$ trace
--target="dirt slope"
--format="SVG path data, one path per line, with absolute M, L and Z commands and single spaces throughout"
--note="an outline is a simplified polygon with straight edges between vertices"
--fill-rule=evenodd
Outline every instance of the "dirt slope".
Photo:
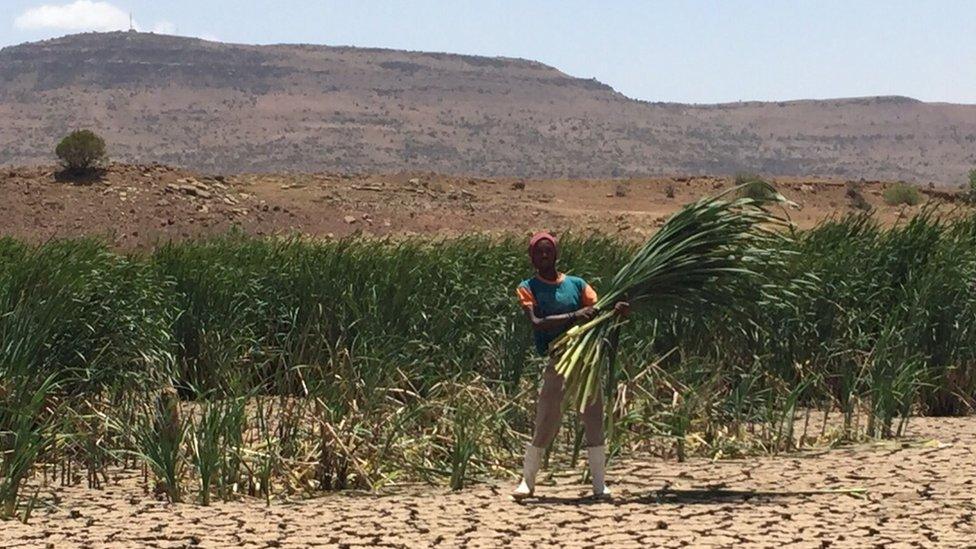
M 122 248 L 144 247 L 160 241 L 224 232 L 235 227 L 253 235 L 300 234 L 316 237 L 339 237 L 358 232 L 373 235 L 450 235 L 465 232 L 527 232 L 540 229 L 577 232 L 598 231 L 639 239 L 648 237 L 675 209 L 691 201 L 732 187 L 731 178 L 701 177 L 584 180 L 456 177 L 425 173 L 378 175 L 324 174 L 272 174 L 210 175 L 159 165 L 115 165 L 96 181 L 60 181 L 53 167 L 3 169 L 0 174 L 0 233 L 37 242 L 56 237 L 92 235 L 103 237 Z M 855 211 L 846 182 L 834 180 L 780 178 L 775 184 L 795 205 L 784 210 L 799 227 L 809 227 L 826 218 Z M 922 207 L 886 206 L 881 196 L 888 183 L 864 182 L 859 190 L 881 221 L 890 224 Z M 930 199 L 954 208 L 957 195 L 924 188 Z
M 114 158 L 135 163 L 157 161 L 207 171 L 235 172 L 330 171 L 378 173 L 409 170 L 493 176 L 602 177 L 621 175 L 726 174 L 747 170 L 779 175 L 905 180 L 956 186 L 976 163 L 976 105 L 928 104 L 900 97 L 712 105 L 653 104 L 631 100 L 599 82 L 572 77 L 544 64 L 525 60 L 430 53 L 302 45 L 247 46 L 149 34 L 115 32 L 76 35 L 0 49 L 0 165 L 49 163 L 55 142 L 72 128 L 89 127 L 105 135 Z

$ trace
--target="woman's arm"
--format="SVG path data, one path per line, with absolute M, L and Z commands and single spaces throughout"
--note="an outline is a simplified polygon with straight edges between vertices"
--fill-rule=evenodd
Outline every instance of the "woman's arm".
M 534 330 L 551 330 L 579 320 L 588 320 L 592 318 L 597 314 L 597 310 L 593 307 L 585 307 L 573 312 L 562 314 L 539 317 L 535 315 L 533 308 L 527 307 L 524 310 L 531 323 Z

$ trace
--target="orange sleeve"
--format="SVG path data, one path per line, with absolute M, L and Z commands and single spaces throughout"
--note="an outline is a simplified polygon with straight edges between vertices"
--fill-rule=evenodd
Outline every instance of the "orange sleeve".
M 583 306 L 586 307 L 594 306 L 598 302 L 598 297 L 595 291 L 589 284 L 585 284 L 582 294 L 582 298 L 581 301 Z
M 536 304 L 534 297 L 530 289 L 520 285 L 517 289 L 517 294 L 520 304 L 524 308 L 534 308 Z

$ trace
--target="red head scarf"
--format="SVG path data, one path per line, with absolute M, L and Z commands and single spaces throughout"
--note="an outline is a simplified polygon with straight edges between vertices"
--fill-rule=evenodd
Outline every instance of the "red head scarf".
M 544 231 L 535 233 L 529 240 L 528 251 L 531 256 L 534 247 L 541 241 L 546 240 L 552 242 L 553 246 L 558 249 L 558 243 L 556 237 L 549 233 Z

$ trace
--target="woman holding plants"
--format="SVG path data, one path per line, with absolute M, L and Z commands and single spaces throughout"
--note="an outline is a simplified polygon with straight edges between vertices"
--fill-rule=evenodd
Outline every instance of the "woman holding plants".
M 581 278 L 560 273 L 556 269 L 558 250 L 556 237 L 548 233 L 542 232 L 534 235 L 529 242 L 528 253 L 537 275 L 522 282 L 517 289 L 518 298 L 532 325 L 536 349 L 541 356 L 550 355 L 550 360 L 543 374 L 543 381 L 538 400 L 533 439 L 526 447 L 523 465 L 523 479 L 512 495 L 517 501 L 534 495 L 535 481 L 544 448 L 552 442 L 560 425 L 564 387 L 563 379 L 554 369 L 559 354 L 550 353 L 549 345 L 577 322 L 593 319 L 599 311 L 595 307 L 597 296 L 594 290 Z M 603 401 L 598 397 L 584 409 L 581 417 L 584 429 L 594 497 L 609 497 L 611 493 L 604 480 L 606 456 L 603 429 Z M 614 312 L 625 316 L 629 311 L 628 303 L 621 301 L 614 304 Z

